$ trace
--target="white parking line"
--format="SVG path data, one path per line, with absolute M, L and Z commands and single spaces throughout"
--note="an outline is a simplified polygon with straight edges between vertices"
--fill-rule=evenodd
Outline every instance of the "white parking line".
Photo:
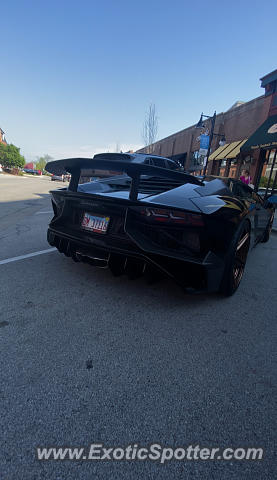
M 35 213 L 35 215 L 40 214 L 49 214 L 54 212 L 51 210 L 48 211 L 40 211 Z
M 24 255 L 18 256 L 3 260 L 0 260 L 0 265 L 6 264 L 12 262 L 13 262 L 40 255 L 52 252 L 57 251 L 57 249 L 53 247 L 48 249 L 35 252 Z

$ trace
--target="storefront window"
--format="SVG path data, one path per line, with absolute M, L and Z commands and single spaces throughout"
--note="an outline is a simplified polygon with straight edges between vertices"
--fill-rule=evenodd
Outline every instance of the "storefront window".
M 203 168 L 204 164 L 204 157 L 203 157 L 199 155 L 199 151 L 194 151 L 196 152 L 191 152 L 190 157 L 190 171 L 199 171 Z
M 225 176 L 226 165 L 227 163 L 226 159 L 223 159 L 222 161 L 221 159 L 219 171 L 219 176 Z
M 276 150 L 269 150 L 268 159 L 268 163 L 267 161 L 268 166 L 271 166 L 274 160 Z
M 277 173 L 277 156 L 276 149 L 272 150 L 269 150 L 268 157 L 267 156 L 268 159 L 265 170 L 264 175 L 268 178 L 269 178 L 271 174 L 271 178 L 273 178 L 275 177 L 275 173 Z M 272 169 L 272 174 L 271 172 Z
M 242 162 L 243 167 L 248 168 L 249 168 L 251 163 L 252 163 L 253 159 L 252 156 L 249 155 L 245 157 Z
M 228 176 L 232 178 L 235 178 L 237 173 L 237 159 L 232 159 L 230 163 L 229 170 L 229 174 Z
M 259 186 L 262 188 L 266 188 L 271 189 L 274 185 L 274 189 L 277 183 L 277 150 L 275 149 L 271 149 L 266 151 L 266 160 L 263 166 Z

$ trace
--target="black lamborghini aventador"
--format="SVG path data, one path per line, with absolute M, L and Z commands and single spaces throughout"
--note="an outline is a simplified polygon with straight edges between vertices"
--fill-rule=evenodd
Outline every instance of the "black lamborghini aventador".
M 46 167 L 47 171 L 55 175 L 72 174 L 69 186 L 51 192 L 54 215 L 48 228 L 48 243 L 76 261 L 83 261 L 100 267 L 108 266 L 116 276 L 125 273 L 133 277 L 148 272 L 161 272 L 169 276 L 188 291 L 220 291 L 227 296 L 233 294 L 239 286 L 244 270 L 249 249 L 259 242 L 265 242 L 269 239 L 274 213 L 273 203 L 276 197 L 262 198 L 249 187 L 241 182 L 230 178 L 210 177 L 200 179 L 180 171 L 179 165 L 172 160 L 151 155 L 106 153 L 95 155 L 93 159 L 74 158 L 49 162 Z M 91 181 L 98 171 L 113 171 L 113 176 Z

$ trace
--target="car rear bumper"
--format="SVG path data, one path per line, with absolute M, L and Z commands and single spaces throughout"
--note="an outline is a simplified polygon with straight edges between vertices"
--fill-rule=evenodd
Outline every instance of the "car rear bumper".
M 175 258 L 165 255 L 157 254 L 143 250 L 132 241 L 123 241 L 111 242 L 106 245 L 102 239 L 96 240 L 92 238 L 88 241 L 79 237 L 72 232 L 57 230 L 51 227 L 48 228 L 47 239 L 50 245 L 55 247 L 62 253 L 76 261 L 81 261 L 102 267 L 107 266 L 116 274 L 129 273 L 131 269 L 143 272 L 147 268 L 151 268 L 157 270 L 170 277 L 183 288 L 197 292 L 214 292 L 218 291 L 220 286 L 224 269 L 224 260 L 210 251 L 203 259 L 187 258 Z

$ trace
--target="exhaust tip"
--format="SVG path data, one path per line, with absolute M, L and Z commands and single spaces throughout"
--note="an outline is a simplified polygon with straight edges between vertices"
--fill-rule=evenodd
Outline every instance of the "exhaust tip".
M 76 257 L 77 261 L 90 264 L 91 265 L 100 268 L 107 268 L 108 266 L 108 260 L 106 259 L 102 259 L 95 257 L 91 257 L 87 255 L 82 254 L 82 253 L 77 251 L 76 253 Z

